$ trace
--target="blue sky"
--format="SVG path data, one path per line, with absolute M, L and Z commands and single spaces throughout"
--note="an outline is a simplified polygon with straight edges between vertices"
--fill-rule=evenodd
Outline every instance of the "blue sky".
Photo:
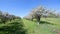
M 60 0 L 0 0 L 0 10 L 4 12 L 7 12 L 14 15 L 22 17 L 26 15 L 34 8 L 40 5 L 42 5 L 47 8 L 49 9 L 53 9 L 58 10 L 55 12 L 59 12 L 60 10 Z

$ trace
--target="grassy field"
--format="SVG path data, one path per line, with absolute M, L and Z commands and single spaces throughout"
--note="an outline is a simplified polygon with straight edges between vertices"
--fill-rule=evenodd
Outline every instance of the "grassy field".
M 25 27 L 27 30 L 27 34 L 60 34 L 60 18 L 48 18 L 44 19 L 46 18 L 41 18 L 41 22 L 38 26 L 37 22 L 33 21 L 31 21 L 23 19 L 24 25 L 25 23 Z

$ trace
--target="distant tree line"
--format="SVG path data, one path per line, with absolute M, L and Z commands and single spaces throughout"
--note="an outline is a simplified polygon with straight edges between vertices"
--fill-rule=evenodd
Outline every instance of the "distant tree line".
M 10 13 L 0 11 L 0 18 L 1 22 L 5 23 L 6 21 L 10 21 L 16 19 L 22 19 L 20 17 L 13 15 L 8 14 Z

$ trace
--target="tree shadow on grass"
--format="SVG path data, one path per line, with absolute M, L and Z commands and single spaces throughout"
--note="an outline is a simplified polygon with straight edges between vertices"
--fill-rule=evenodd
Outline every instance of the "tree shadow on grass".
M 53 25 L 55 24 L 45 21 L 40 21 L 40 24 L 49 24 Z

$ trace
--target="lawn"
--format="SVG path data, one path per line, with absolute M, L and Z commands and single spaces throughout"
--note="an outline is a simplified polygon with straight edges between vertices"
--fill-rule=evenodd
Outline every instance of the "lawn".
M 37 22 L 33 21 L 31 21 L 23 19 L 24 24 L 26 29 L 27 29 L 27 34 L 59 34 L 60 30 L 60 18 L 48 18 L 44 19 L 46 18 L 41 18 L 41 22 L 38 26 Z

